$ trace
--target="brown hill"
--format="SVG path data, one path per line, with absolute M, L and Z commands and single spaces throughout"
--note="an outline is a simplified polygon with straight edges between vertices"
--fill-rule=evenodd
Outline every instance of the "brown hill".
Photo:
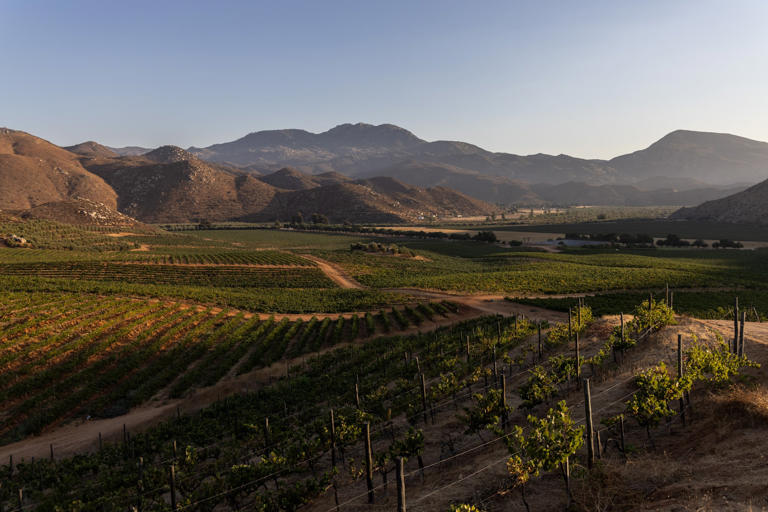
M 768 179 L 743 191 L 723 198 L 705 202 L 698 206 L 690 208 L 683 208 L 673 213 L 669 218 L 678 219 L 739 223 L 750 224 L 768 224 Z
M 352 181 L 352 179 L 336 172 L 329 172 L 316 175 L 312 175 L 304 173 L 295 169 L 286 167 L 275 172 L 258 178 L 260 180 L 275 187 L 286 190 L 305 190 L 313 188 Z
M 111 158 L 119 156 L 118 154 L 109 148 L 93 141 L 87 141 L 76 145 L 65 147 L 64 149 L 82 156 L 91 157 Z
M 268 221 L 277 220 L 288 220 L 300 211 L 306 218 L 313 213 L 319 213 L 327 216 L 332 223 L 351 222 L 396 223 L 415 221 L 438 217 L 462 215 L 486 215 L 496 210 L 493 206 L 455 191 L 440 187 L 425 189 L 408 185 L 388 177 L 379 177 L 360 181 L 340 183 L 302 190 L 276 194 L 269 206 L 257 214 L 248 216 L 246 220 Z
M 142 157 L 126 157 L 87 164 L 92 171 L 102 177 L 114 188 L 118 195 L 118 210 L 145 222 L 160 223 L 178 222 L 219 221 L 234 219 L 261 209 L 268 203 L 277 190 L 253 177 L 227 172 L 209 165 L 195 158 L 166 163 L 157 163 Z M 166 155 L 170 161 L 173 155 Z
M 259 177 L 259 180 L 278 188 L 286 190 L 306 190 L 320 186 L 313 178 L 312 176 L 291 168 L 287 167 L 267 175 Z
M 86 198 L 113 208 L 116 206 L 116 194 L 102 179 L 86 170 L 79 161 L 77 155 L 30 134 L 5 128 L 0 128 L 0 209 L 24 210 L 45 203 L 77 198 Z

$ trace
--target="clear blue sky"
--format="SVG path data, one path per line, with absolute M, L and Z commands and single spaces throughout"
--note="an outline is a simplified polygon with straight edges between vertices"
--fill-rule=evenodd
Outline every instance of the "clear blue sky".
M 639 149 L 677 128 L 728 132 L 768 141 L 768 2 L 759 0 L 474 1 L 463 0 L 239 1 L 69 1 L 0 0 L 0 125 L 28 131 L 62 145 L 93 139 L 109 145 L 203 145 L 232 140 L 254 130 L 297 127 L 319 132 L 344 122 L 395 123 L 429 140 L 445 139 L 469 141 L 491 150 L 525 154 L 542 152 L 601 158 Z

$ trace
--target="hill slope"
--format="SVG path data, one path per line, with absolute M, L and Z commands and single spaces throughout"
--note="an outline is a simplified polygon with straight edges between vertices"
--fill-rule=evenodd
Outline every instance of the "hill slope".
M 683 208 L 672 214 L 671 219 L 701 220 L 753 224 L 768 224 L 768 179 L 743 191 L 720 199 L 709 201 L 692 208 Z
M 621 175 L 637 180 L 655 176 L 693 178 L 714 184 L 725 184 L 739 182 L 755 182 L 765 179 L 768 174 L 768 143 L 756 141 L 728 134 L 678 130 L 667 135 L 647 148 L 630 154 L 617 157 L 609 161 L 610 165 L 619 171 Z
M 5 128 L 0 128 L 0 209 L 22 210 L 46 203 L 82 197 L 114 208 L 116 204 L 116 194 L 102 179 L 86 170 L 79 161 L 77 155 L 30 134 Z

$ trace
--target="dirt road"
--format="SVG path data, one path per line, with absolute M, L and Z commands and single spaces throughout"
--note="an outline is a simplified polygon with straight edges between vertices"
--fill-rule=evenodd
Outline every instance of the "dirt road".
M 307 254 L 301 254 L 301 256 L 316 263 L 321 270 L 332 280 L 342 288 L 349 289 L 364 289 L 365 287 L 348 275 L 339 267 L 325 260 L 315 256 Z

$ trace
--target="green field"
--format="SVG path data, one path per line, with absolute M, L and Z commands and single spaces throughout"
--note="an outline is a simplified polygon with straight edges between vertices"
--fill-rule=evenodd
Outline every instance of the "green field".
M 554 294 L 611 290 L 657 288 L 669 285 L 678 288 L 705 287 L 732 287 L 737 286 L 761 288 L 768 279 L 768 262 L 760 251 L 641 250 L 576 250 L 557 254 L 506 249 L 470 242 L 445 242 L 406 242 L 401 245 L 414 249 L 423 259 L 396 258 L 385 255 L 351 253 L 347 251 L 318 251 L 322 256 L 341 265 L 360 282 L 374 288 L 416 287 L 449 291 L 506 293 L 520 295 L 536 293 Z
M 676 221 L 660 219 L 623 219 L 612 221 L 577 222 L 498 226 L 493 227 L 493 231 L 515 231 L 553 233 L 606 234 L 611 233 L 646 234 L 656 237 L 665 237 L 669 234 L 675 234 L 685 239 L 725 239 L 741 241 L 757 241 L 764 242 L 768 241 L 768 226 L 762 225 L 755 225 L 733 224 L 699 221 Z

